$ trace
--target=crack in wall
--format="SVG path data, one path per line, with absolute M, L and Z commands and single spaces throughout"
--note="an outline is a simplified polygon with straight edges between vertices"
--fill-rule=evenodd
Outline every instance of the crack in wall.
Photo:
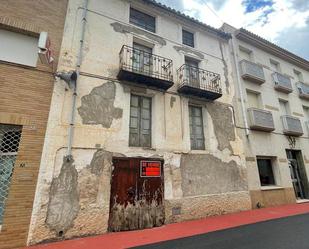
M 223 50 L 223 46 L 221 42 L 219 42 L 219 45 L 222 58 L 224 67 L 223 68 L 225 80 L 226 91 L 229 95 L 230 89 L 229 91 L 230 84 L 228 78 L 228 66 L 224 56 Z

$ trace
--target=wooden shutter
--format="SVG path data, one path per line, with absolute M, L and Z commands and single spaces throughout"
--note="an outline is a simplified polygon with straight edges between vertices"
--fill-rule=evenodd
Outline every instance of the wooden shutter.
M 130 128 L 129 145 L 132 146 L 139 146 L 139 142 L 140 126 L 140 118 L 139 101 L 139 97 L 137 96 L 131 95 L 130 114 Z
M 189 106 L 189 113 L 190 131 L 191 149 L 194 150 L 204 150 L 205 148 L 204 138 L 203 125 L 202 109 L 201 107 Z
M 141 45 L 137 43 L 133 43 L 133 55 L 134 53 L 133 59 L 133 69 L 140 71 L 138 72 L 140 73 L 147 74 L 151 74 L 152 68 L 152 48 Z
M 192 59 L 186 58 L 185 61 L 186 66 L 187 64 L 186 71 L 186 76 L 189 81 L 189 85 L 192 86 L 199 88 L 200 88 L 199 75 L 199 68 L 198 70 L 199 62 L 197 61 Z
M 130 116 L 130 129 L 129 144 L 130 146 L 145 147 L 151 147 L 151 98 L 141 96 L 131 95 Z
M 141 118 L 140 141 L 140 146 L 145 147 L 151 147 L 151 99 L 149 98 L 144 97 L 140 97 L 141 109 Z

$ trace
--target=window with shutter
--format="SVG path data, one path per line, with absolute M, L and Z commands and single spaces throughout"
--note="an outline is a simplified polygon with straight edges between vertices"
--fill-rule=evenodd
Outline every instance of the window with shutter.
M 204 150 L 205 148 L 204 138 L 203 123 L 202 108 L 200 107 L 193 106 L 189 106 L 189 113 L 190 131 L 191 149 L 194 150 Z
M 183 44 L 193 47 L 194 47 L 194 34 L 185 30 L 182 30 L 182 34 Z
M 147 14 L 137 10 L 133 8 L 130 8 L 130 23 L 131 23 L 139 27 L 152 32 L 155 32 L 156 27 L 155 22 L 155 17 L 151 16 Z
M 130 115 L 130 127 L 129 142 L 129 146 L 144 147 L 151 147 L 151 98 L 142 96 L 132 95 L 131 94 Z

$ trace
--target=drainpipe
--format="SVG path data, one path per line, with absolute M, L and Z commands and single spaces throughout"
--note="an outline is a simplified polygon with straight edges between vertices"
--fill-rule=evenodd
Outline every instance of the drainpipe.
M 248 122 L 247 118 L 246 111 L 243 94 L 243 91 L 241 83 L 239 70 L 239 66 L 236 55 L 236 49 L 234 41 L 235 38 L 233 34 L 231 39 L 232 43 L 232 49 L 234 61 L 235 66 L 236 70 L 236 75 L 238 88 L 240 95 L 241 106 L 243 118 L 244 119 L 245 131 L 247 137 L 248 137 L 250 133 L 249 130 Z
M 77 61 L 75 69 L 77 80 L 76 78 L 75 84 L 73 84 L 72 108 L 71 111 L 70 124 L 68 134 L 68 141 L 67 156 L 66 156 L 68 161 L 72 160 L 72 145 L 74 132 L 75 120 L 76 99 L 77 97 L 77 85 L 80 74 L 80 69 L 83 57 L 84 40 L 85 32 L 86 20 L 87 14 L 88 0 L 85 0 L 84 3 L 82 16 L 82 20 L 80 44 L 79 51 L 77 59 Z

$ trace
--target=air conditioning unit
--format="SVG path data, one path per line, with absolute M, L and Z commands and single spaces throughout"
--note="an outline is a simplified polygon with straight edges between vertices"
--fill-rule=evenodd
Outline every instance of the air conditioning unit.
M 248 115 L 250 124 L 250 128 L 254 130 L 257 130 L 269 132 L 275 130 L 273 118 L 272 114 L 270 111 L 258 109 L 256 108 L 248 108 Z
M 286 76 L 276 72 L 272 74 L 272 77 L 275 85 L 274 88 L 279 91 L 286 93 L 291 93 L 293 91 L 291 82 L 290 78 Z
M 302 82 L 298 82 L 297 85 L 297 87 L 299 91 L 299 97 L 305 99 L 309 99 L 309 85 L 306 84 Z
M 51 43 L 47 32 L 41 32 L 40 35 L 38 43 L 39 52 L 38 50 L 39 57 L 42 63 L 47 65 L 51 64 L 54 60 L 52 56 Z
M 283 127 L 283 133 L 290 136 L 301 136 L 303 135 L 303 131 L 300 119 L 289 115 L 285 115 L 281 116 Z

